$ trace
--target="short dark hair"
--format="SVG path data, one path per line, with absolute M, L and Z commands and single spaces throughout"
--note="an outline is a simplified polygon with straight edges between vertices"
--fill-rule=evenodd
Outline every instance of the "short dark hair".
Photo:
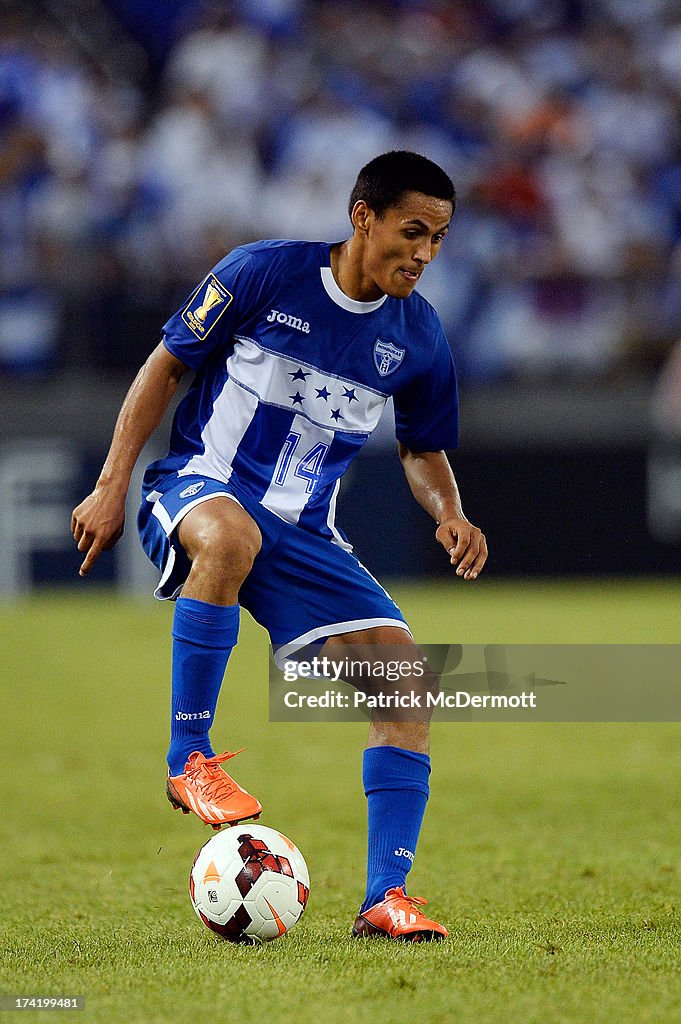
M 414 152 L 397 150 L 379 155 L 366 164 L 360 171 L 350 196 L 348 210 L 351 218 L 355 203 L 361 199 L 380 218 L 387 208 L 397 204 L 404 193 L 412 191 L 452 202 L 453 211 L 456 205 L 456 193 L 451 179 L 441 167 L 427 158 Z

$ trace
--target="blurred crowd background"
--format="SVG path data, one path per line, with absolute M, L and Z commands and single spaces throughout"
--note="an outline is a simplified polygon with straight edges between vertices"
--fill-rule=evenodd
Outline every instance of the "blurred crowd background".
M 460 201 L 449 237 L 419 286 L 441 313 L 457 360 L 462 392 L 462 447 L 453 458 L 468 513 L 489 535 L 491 556 L 485 576 L 681 574 L 681 0 L 207 0 L 0 0 L 0 530 L 0 596 L 20 593 L 37 582 L 76 582 L 79 558 L 68 532 L 70 512 L 96 481 L 118 409 L 135 370 L 159 341 L 161 327 L 211 267 L 234 245 L 268 236 L 339 240 L 348 236 L 347 199 L 358 169 L 377 153 L 394 148 L 416 149 L 443 164 L 455 181 Z M 338 518 L 371 571 L 385 577 L 446 574 L 430 521 L 413 502 L 394 454 L 392 419 L 388 414 L 343 483 Z M 98 564 L 93 579 L 148 591 L 154 583 L 134 530 L 141 468 L 164 451 L 163 429 L 145 448 L 130 489 L 126 535 Z
M 340 0 L 46 0 L 0 1 L 0 369 L 6 374 L 48 374 L 70 365 L 121 370 L 138 366 L 158 338 L 160 325 L 211 265 L 235 244 L 263 237 L 344 238 L 349 230 L 345 202 L 358 168 L 376 153 L 393 148 L 413 148 L 444 164 L 456 183 L 460 204 L 450 237 L 421 287 L 440 312 L 456 353 L 464 387 L 530 377 L 592 381 L 654 375 L 681 334 L 681 6 L 677 0 L 420 0 L 351 3 Z

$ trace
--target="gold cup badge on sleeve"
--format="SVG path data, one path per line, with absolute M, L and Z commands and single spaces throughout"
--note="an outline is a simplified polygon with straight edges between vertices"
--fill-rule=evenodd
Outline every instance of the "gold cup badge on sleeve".
M 205 323 L 208 312 L 220 303 L 224 302 L 223 298 L 212 284 L 208 284 L 203 301 L 194 312 L 194 315 L 201 324 Z
M 219 319 L 232 302 L 233 296 L 212 273 L 207 281 L 202 283 L 192 296 L 182 313 L 182 319 L 196 337 L 201 340 L 211 331 Z M 204 296 L 200 300 L 201 292 Z

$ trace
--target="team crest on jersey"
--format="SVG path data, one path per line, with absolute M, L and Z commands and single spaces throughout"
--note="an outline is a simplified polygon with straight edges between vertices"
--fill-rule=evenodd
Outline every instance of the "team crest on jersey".
M 234 298 L 214 275 L 210 274 L 194 293 L 182 314 L 182 319 L 190 329 L 199 339 L 203 339 L 215 325 Z
M 179 495 L 181 499 L 193 496 L 203 489 L 205 485 L 205 481 L 201 480 L 190 485 L 181 491 Z
M 373 353 L 375 365 L 380 375 L 384 377 L 388 375 L 398 368 L 402 361 L 405 354 L 405 350 L 400 348 L 390 341 L 385 341 L 379 338 L 375 342 Z

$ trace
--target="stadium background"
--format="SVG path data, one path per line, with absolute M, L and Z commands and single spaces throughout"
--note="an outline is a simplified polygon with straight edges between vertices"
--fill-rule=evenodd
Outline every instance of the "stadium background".
M 236 243 L 261 237 L 342 238 L 347 231 L 346 198 L 359 165 L 376 153 L 394 147 L 416 148 L 444 164 L 458 187 L 459 207 L 447 245 L 424 279 L 423 291 L 442 313 L 461 376 L 462 449 L 454 458 L 468 513 L 489 535 L 492 554 L 487 575 L 679 573 L 681 561 L 681 351 L 674 347 L 681 334 L 681 17 L 678 4 L 661 0 L 483 0 L 364 3 L 282 0 L 199 3 L 194 0 L 77 0 L 0 3 L 0 439 L 1 537 L 0 590 L 17 592 L 32 582 L 74 580 L 77 558 L 62 527 L 74 502 L 94 483 L 119 403 L 135 371 L 158 340 L 160 326 L 211 264 Z M 340 521 L 373 571 L 394 576 L 447 573 L 425 516 L 410 500 L 394 459 L 389 417 L 346 483 L 339 508 Z M 118 553 L 104 557 L 93 578 L 146 589 L 150 579 L 131 531 Z

